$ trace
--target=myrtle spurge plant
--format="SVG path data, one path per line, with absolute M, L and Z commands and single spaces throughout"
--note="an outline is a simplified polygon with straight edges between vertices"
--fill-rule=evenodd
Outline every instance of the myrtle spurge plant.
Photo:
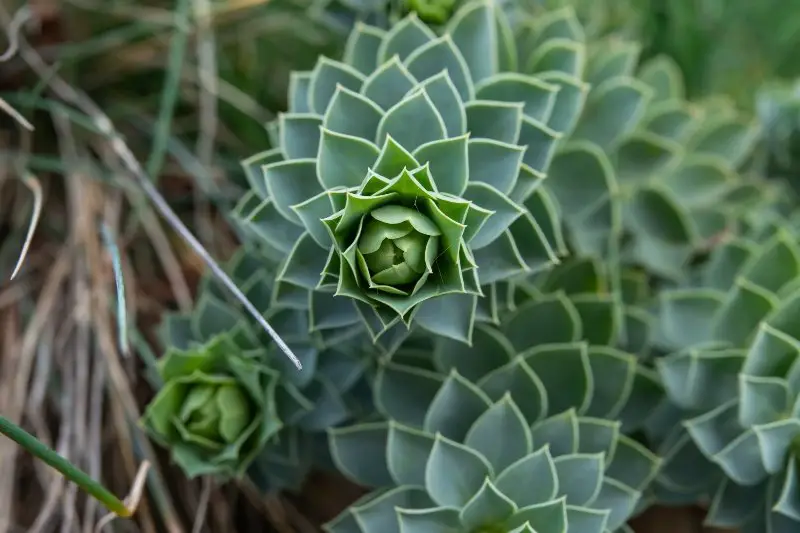
M 350 36 L 343 62 L 321 57 L 313 71 L 293 74 L 289 108 L 271 128 L 277 147 L 246 160 L 253 189 L 242 201 L 237 214 L 245 223 L 269 225 L 271 245 L 288 254 L 276 288 L 276 302 L 309 308 L 311 329 L 365 327 L 376 339 L 397 324 L 418 325 L 437 335 L 469 342 L 479 299 L 497 282 L 550 267 L 564 250 L 549 238 L 559 223 L 554 202 L 541 187 L 559 134 L 549 124 L 571 123 L 580 111 L 581 99 L 565 91 L 562 95 L 545 77 L 501 72 L 505 49 L 514 44 L 509 30 L 490 3 L 480 2 L 465 5 L 451 21 L 447 32 L 438 37 L 412 13 L 387 32 L 360 24 Z
M 797 380 L 800 341 L 800 250 L 798 246 L 796 221 L 776 219 L 753 229 L 747 236 L 730 240 L 713 252 L 698 284 L 662 294 L 662 345 L 676 351 L 658 362 L 659 371 L 673 405 L 653 421 L 665 434 L 662 449 L 668 461 L 659 483 L 664 493 L 674 501 L 709 497 L 710 507 L 707 523 L 717 526 L 741 528 L 744 532 L 793 531 L 800 527 L 800 499 L 797 467 L 800 426 Z
M 144 421 L 158 441 L 171 449 L 174 459 L 188 475 L 211 474 L 238 476 L 247 471 L 253 481 L 266 490 L 281 488 L 298 488 L 311 465 L 327 465 L 325 430 L 347 420 L 363 408 L 362 379 L 367 366 L 361 358 L 370 352 L 363 350 L 363 340 L 355 337 L 336 339 L 336 346 L 328 346 L 317 336 L 308 334 L 307 313 L 275 306 L 269 307 L 276 266 L 258 251 L 243 247 L 229 263 L 228 272 L 284 339 L 304 365 L 299 373 L 259 327 L 210 275 L 202 280 L 195 309 L 189 314 L 168 313 L 161 327 L 161 338 L 168 351 L 159 361 L 159 373 L 164 385 L 148 408 Z
M 754 145 L 758 128 L 723 101 L 692 106 L 684 100 L 682 76 L 672 61 L 660 56 L 638 67 L 640 45 L 616 38 L 588 39 L 573 9 L 561 8 L 526 17 L 517 34 L 517 53 L 509 67 L 521 72 L 542 76 L 558 88 L 558 95 L 571 94 L 584 100 L 581 114 L 573 123 L 549 121 L 548 126 L 564 134 L 544 185 L 557 200 L 570 235 L 570 246 L 579 253 L 600 254 L 612 266 L 618 261 L 639 266 L 661 277 L 681 279 L 692 256 L 708 248 L 709 242 L 730 229 L 760 195 L 752 193 L 756 186 L 736 173 Z
M 628 518 L 640 509 L 642 493 L 655 475 L 660 461 L 642 445 L 622 433 L 640 426 L 646 414 L 635 402 L 644 398 L 635 384 L 637 373 L 636 358 L 609 350 L 596 350 L 584 343 L 545 344 L 517 353 L 513 342 L 496 330 L 482 327 L 475 332 L 488 359 L 495 354 L 496 369 L 485 372 L 474 365 L 466 369 L 480 378 L 468 379 L 455 369 L 445 373 L 422 363 L 412 352 L 399 351 L 394 361 L 383 365 L 376 379 L 376 403 L 386 419 L 331 431 L 331 452 L 341 471 L 362 485 L 377 488 L 325 527 L 330 532 L 454 531 L 467 533 L 491 531 L 586 532 L 623 531 Z
M 187 350 L 170 349 L 159 362 L 159 374 L 165 384 L 148 407 L 143 420 L 145 427 L 156 440 L 169 448 L 173 459 L 189 477 L 213 474 L 222 477 L 241 476 L 261 451 L 269 439 L 280 430 L 282 424 L 276 412 L 275 393 L 278 375 L 256 360 L 247 357 L 230 337 L 223 334 L 206 343 Z

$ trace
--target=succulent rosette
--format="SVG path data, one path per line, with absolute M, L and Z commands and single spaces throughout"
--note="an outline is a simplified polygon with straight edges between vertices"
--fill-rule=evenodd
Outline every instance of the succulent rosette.
M 277 415 L 275 396 L 278 375 L 256 360 L 247 357 L 230 337 L 223 334 L 213 338 L 206 343 L 186 350 L 170 349 L 158 363 L 158 374 L 165 384 L 148 406 L 142 422 L 154 439 L 170 449 L 172 458 L 190 478 L 202 475 L 217 475 L 223 477 L 240 477 L 260 453 L 269 439 L 281 429 L 282 423 Z
M 674 353 L 658 361 L 658 369 L 672 405 L 660 410 L 649 424 L 660 441 L 666 464 L 655 485 L 662 499 L 675 502 L 693 501 L 705 497 L 711 503 L 706 522 L 715 527 L 735 528 L 746 533 L 796 531 L 800 525 L 800 479 L 797 465 L 800 436 L 800 396 L 798 386 L 800 342 L 800 253 L 797 218 L 786 220 L 776 214 L 751 227 L 747 235 L 729 240 L 714 251 L 695 284 L 663 293 L 659 344 Z
M 555 342 L 552 337 L 540 342 L 517 321 L 504 333 L 483 324 L 476 328 L 475 346 L 460 359 L 446 348 L 431 361 L 428 350 L 416 351 L 410 341 L 380 368 L 375 383 L 375 402 L 384 419 L 330 430 L 331 452 L 339 470 L 358 483 L 374 489 L 324 528 L 331 533 L 373 533 L 449 531 L 461 533 L 512 531 L 600 533 L 628 530 L 624 523 L 645 505 L 642 495 L 658 471 L 660 460 L 627 434 L 641 427 L 647 417 L 651 394 L 635 357 L 607 347 L 591 346 L 584 342 Z M 555 330 L 570 338 L 570 332 L 555 326 Z M 450 363 L 458 360 L 460 370 L 453 369 Z
M 692 257 L 705 251 L 722 234 L 735 228 L 736 224 L 764 195 L 759 184 L 737 172 L 754 148 L 758 131 L 757 123 L 738 114 L 733 106 L 721 99 L 691 105 L 685 100 L 682 75 L 674 62 L 661 56 L 639 65 L 641 45 L 615 37 L 589 38 L 573 7 L 558 9 L 537 8 L 532 15 L 521 15 L 516 35 L 518 45 L 512 68 L 526 74 L 546 71 L 560 91 L 580 91 L 585 99 L 580 116 L 571 128 L 555 128 L 565 134 L 548 172 L 547 189 L 557 201 L 568 230 L 570 248 L 581 254 L 598 254 L 611 265 L 621 262 L 638 266 L 657 276 L 673 280 L 681 280 Z
M 154 433 L 190 475 L 216 466 L 211 457 L 216 453 L 232 454 L 230 446 L 220 448 L 228 430 L 214 425 L 216 419 L 228 425 L 247 416 L 249 423 L 260 420 L 258 440 L 244 439 L 247 444 L 237 456 L 237 473 L 246 467 L 248 477 L 263 490 L 299 489 L 311 466 L 330 466 L 327 449 L 326 430 L 372 409 L 370 387 L 364 379 L 372 343 L 365 335 L 333 338 L 335 345 L 327 345 L 319 335 L 308 334 L 308 313 L 289 308 L 269 305 L 277 266 L 257 250 L 246 247 L 239 250 L 226 266 L 227 272 L 288 345 L 303 364 L 303 371 L 298 371 L 263 330 L 210 274 L 202 279 L 194 308 L 188 313 L 167 313 L 160 327 L 160 336 L 168 352 L 158 363 L 164 385 L 148 409 L 149 426 L 159 430 Z M 209 448 L 203 452 L 204 462 L 185 463 L 186 451 L 183 443 L 189 437 L 195 448 L 203 443 Z M 226 389 L 213 388 L 218 381 L 220 385 L 237 384 L 239 401 Z M 192 394 L 186 385 L 197 382 L 198 392 Z M 256 381 L 264 390 L 254 397 Z M 212 442 L 206 442 L 213 431 L 218 431 Z M 191 437 L 194 428 L 204 433 Z M 241 402 L 242 393 L 249 401 Z
M 566 250 L 560 236 L 558 214 L 551 196 L 541 187 L 561 129 L 574 121 L 582 103 L 579 92 L 558 89 L 547 72 L 531 76 L 501 72 L 515 45 L 503 13 L 488 2 L 478 1 L 462 6 L 439 37 L 413 13 L 386 31 L 359 23 L 350 35 L 343 62 L 321 57 L 313 71 L 292 74 L 289 108 L 270 128 L 276 147 L 243 162 L 253 188 L 237 207 L 238 220 L 287 257 L 278 276 L 273 302 L 309 311 L 311 329 L 329 335 L 333 330 L 366 328 L 375 340 L 398 325 L 416 325 L 440 336 L 469 342 L 482 298 L 499 281 L 550 268 Z
M 614 300 L 607 295 L 600 263 L 587 259 L 568 260 L 535 279 L 508 287 L 498 326 L 477 323 L 470 347 L 451 339 L 435 339 L 421 331 L 414 332 L 380 367 L 374 385 L 376 407 L 383 420 L 370 419 L 330 431 L 331 453 L 340 471 L 360 484 L 374 489 L 325 527 L 331 533 L 451 531 L 469 533 L 488 531 L 552 531 L 605 532 L 628 531 L 625 523 L 648 506 L 648 490 L 661 462 L 632 436 L 644 430 L 652 412 L 664 402 L 663 389 L 654 371 L 640 364 L 638 356 L 616 349 L 618 327 L 614 321 Z

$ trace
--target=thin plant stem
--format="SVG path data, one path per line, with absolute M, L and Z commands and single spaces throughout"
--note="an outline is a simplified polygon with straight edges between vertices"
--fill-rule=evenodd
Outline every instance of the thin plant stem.
M 86 473 L 75 466 L 66 459 L 27 432 L 4 417 L 0 415 L 0 433 L 14 441 L 34 456 L 55 469 L 70 481 L 74 482 L 77 486 L 103 504 L 112 512 L 118 516 L 125 518 L 130 517 L 133 513 L 124 503 L 101 484 Z

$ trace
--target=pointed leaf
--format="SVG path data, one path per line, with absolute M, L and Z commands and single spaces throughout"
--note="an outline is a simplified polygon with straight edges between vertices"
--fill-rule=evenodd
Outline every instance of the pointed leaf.
M 426 143 L 444 138 L 446 134 L 445 126 L 441 116 L 436 109 L 427 93 L 423 90 L 401 101 L 386 112 L 378 127 L 377 140 L 382 146 L 388 134 L 406 150 L 411 151 Z
M 411 532 L 428 533 L 454 533 L 458 531 L 460 524 L 458 511 L 447 508 L 430 508 L 428 509 L 398 509 L 396 513 L 401 533 Z
M 476 86 L 476 97 L 481 100 L 503 102 L 516 105 L 522 102 L 524 115 L 532 119 L 540 121 L 547 121 L 550 116 L 556 102 L 556 96 L 558 92 L 558 86 L 543 81 L 538 78 L 515 73 L 502 73 L 485 80 Z
M 411 74 L 418 80 L 425 80 L 439 74 L 444 68 L 464 103 L 474 98 L 474 87 L 470 78 L 467 65 L 464 58 L 456 47 L 450 34 L 444 35 L 422 46 L 410 54 L 404 62 Z
M 332 429 L 329 433 L 331 452 L 338 469 L 360 484 L 378 487 L 392 484 L 391 476 L 386 466 L 385 453 L 388 427 L 382 423 L 372 423 L 348 428 Z
M 324 118 L 323 126 L 330 131 L 360 138 L 371 142 L 375 139 L 379 122 L 383 116 L 383 111 L 378 105 L 361 95 L 342 86 L 339 86 L 333 96 Z
M 567 533 L 567 516 L 566 503 L 564 498 L 560 498 L 547 502 L 529 506 L 518 510 L 511 519 L 506 522 L 505 527 L 509 530 L 527 523 L 534 531 L 541 531 L 547 533 Z
M 649 88 L 639 82 L 622 78 L 615 78 L 604 83 L 593 90 L 588 101 L 580 122 L 573 135 L 574 139 L 588 140 L 604 148 L 611 147 L 631 130 L 641 118 L 645 104 L 650 95 Z
M 360 90 L 365 79 L 363 75 L 349 65 L 335 61 L 324 56 L 320 56 L 312 72 L 312 76 L 309 88 L 309 101 L 311 110 L 319 115 L 324 115 L 331 100 L 339 85 L 343 86 L 354 91 Z
M 567 505 L 583 506 L 591 503 L 600 491 L 603 479 L 604 459 L 602 454 L 575 454 L 555 458 L 554 463 L 558 480 L 558 495 L 566 498 Z
M 286 159 L 293 159 L 312 158 L 316 157 L 319 147 L 321 118 L 313 114 L 279 114 L 280 124 L 281 148 Z
M 416 13 L 412 11 L 409 15 L 405 17 L 392 27 L 392 28 L 386 35 L 378 50 L 379 63 L 383 63 L 389 60 L 396 54 L 402 62 L 413 52 L 419 48 L 435 39 L 435 34 L 421 21 Z
M 374 71 L 377 66 L 378 56 L 378 50 L 385 36 L 385 32 L 376 27 L 370 26 L 358 21 L 349 35 L 345 46 L 344 57 L 344 62 L 353 67 L 364 75 L 368 75 Z
M 502 193 L 506 195 L 511 191 L 516 183 L 522 161 L 526 153 L 525 147 L 505 143 L 489 139 L 480 139 L 472 138 L 469 142 L 469 181 L 487 183 Z M 488 206 L 482 206 L 490 209 Z
M 487 461 L 477 453 L 462 445 L 437 435 L 426 469 L 426 487 L 431 498 L 440 506 L 461 508 L 477 493 L 487 476 L 491 476 L 491 468 Z
M 425 472 L 428 459 L 433 447 L 434 437 L 428 433 L 397 424 L 392 423 L 389 430 L 387 454 L 388 468 L 396 484 L 400 485 L 425 487 Z
M 574 308 L 563 295 L 557 294 L 536 301 L 530 301 L 519 307 L 513 315 L 505 321 L 503 329 L 507 337 L 518 350 L 525 350 L 531 347 L 543 344 L 571 342 L 578 340 L 580 333 L 579 318 Z
M 316 173 L 321 183 L 328 189 L 339 187 L 356 187 L 362 183 L 367 175 L 369 168 L 373 166 L 380 153 L 377 147 L 370 142 L 354 136 L 337 133 L 323 128 L 318 159 L 316 165 Z
M 475 320 L 477 297 L 471 294 L 448 294 L 433 297 L 420 303 L 416 312 L 415 319 L 421 328 L 444 338 L 451 339 L 469 345 L 472 341 L 473 328 Z
M 478 388 L 455 372 L 451 371 L 448 377 L 434 398 L 425 416 L 424 430 L 432 434 L 439 433 L 449 439 L 460 442 L 462 441 L 473 424 L 491 405 L 489 398 Z
M 312 76 L 311 72 L 292 71 L 290 75 L 288 91 L 288 111 L 291 113 L 311 113 L 310 102 L 310 85 Z
M 416 85 L 416 81 L 397 56 L 380 65 L 365 81 L 361 90 L 363 95 L 385 110 L 390 109 L 403 99 Z
M 413 153 L 413 158 L 422 164 L 428 163 L 432 177 L 439 191 L 455 195 L 461 194 L 466 186 L 470 176 L 471 169 L 468 157 L 468 134 L 463 136 L 437 140 L 419 146 Z
M 475 84 L 493 75 L 498 71 L 497 59 L 498 55 L 498 37 L 493 6 L 488 3 L 480 2 L 475 2 L 462 9 L 458 10 L 449 23 L 448 30 L 456 46 L 463 56 L 472 80 Z
M 500 472 L 531 452 L 532 442 L 529 428 L 524 417 L 508 393 L 478 418 L 469 430 L 464 441 L 468 447 L 478 452 L 489 461 L 495 472 Z M 504 437 L 499 439 L 499 434 Z
M 465 105 L 467 127 L 473 139 L 490 139 L 505 143 L 516 144 L 519 138 L 523 113 L 523 104 L 483 100 L 475 100 Z
M 316 178 L 316 161 L 312 159 L 298 159 L 270 164 L 264 167 L 264 174 L 267 187 L 274 206 L 281 215 L 288 220 L 298 225 L 302 225 L 302 221 L 291 208 L 291 206 L 301 203 L 313 197 L 322 191 L 322 187 Z
M 441 116 L 444 124 L 447 137 L 454 137 L 463 135 L 467 132 L 464 106 L 456 88 L 446 71 L 443 71 L 438 74 L 428 79 L 418 86 L 416 90 L 423 89 L 427 93 L 438 112 Z
M 484 527 L 504 522 L 514 514 L 517 509 L 515 504 L 497 489 L 487 478 L 479 491 L 466 504 L 460 513 L 461 526 L 470 531 L 478 531 Z
M 519 508 L 523 508 L 548 502 L 556 497 L 558 487 L 557 474 L 554 462 L 547 447 L 542 447 L 511 465 L 498 475 L 495 481 L 495 485 L 501 492 L 512 500 Z

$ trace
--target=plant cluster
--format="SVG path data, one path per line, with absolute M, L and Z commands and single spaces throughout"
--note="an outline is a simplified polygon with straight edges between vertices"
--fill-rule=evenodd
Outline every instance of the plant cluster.
M 188 475 L 246 476 L 263 490 L 298 489 L 311 467 L 331 468 L 372 490 L 325 527 L 331 532 L 596 533 L 628 531 L 627 521 L 654 503 L 707 502 L 714 525 L 750 527 L 753 532 L 793 530 L 800 521 L 800 492 L 795 455 L 799 449 L 800 251 L 791 194 L 777 181 L 762 180 L 750 158 L 760 130 L 724 99 L 687 103 L 679 69 L 665 57 L 640 62 L 640 45 L 590 29 L 572 6 L 541 4 L 530 10 L 475 0 L 445 5 L 436 17 L 421 7 L 400 10 L 382 23 L 352 25 L 341 59 L 320 57 L 312 70 L 291 73 L 287 111 L 266 126 L 273 146 L 242 161 L 248 187 L 228 217 L 244 244 L 227 271 L 305 365 L 298 373 L 260 329 L 210 278 L 203 281 L 195 310 L 166 317 L 161 337 L 168 351 L 157 368 L 163 384 L 143 421 Z

